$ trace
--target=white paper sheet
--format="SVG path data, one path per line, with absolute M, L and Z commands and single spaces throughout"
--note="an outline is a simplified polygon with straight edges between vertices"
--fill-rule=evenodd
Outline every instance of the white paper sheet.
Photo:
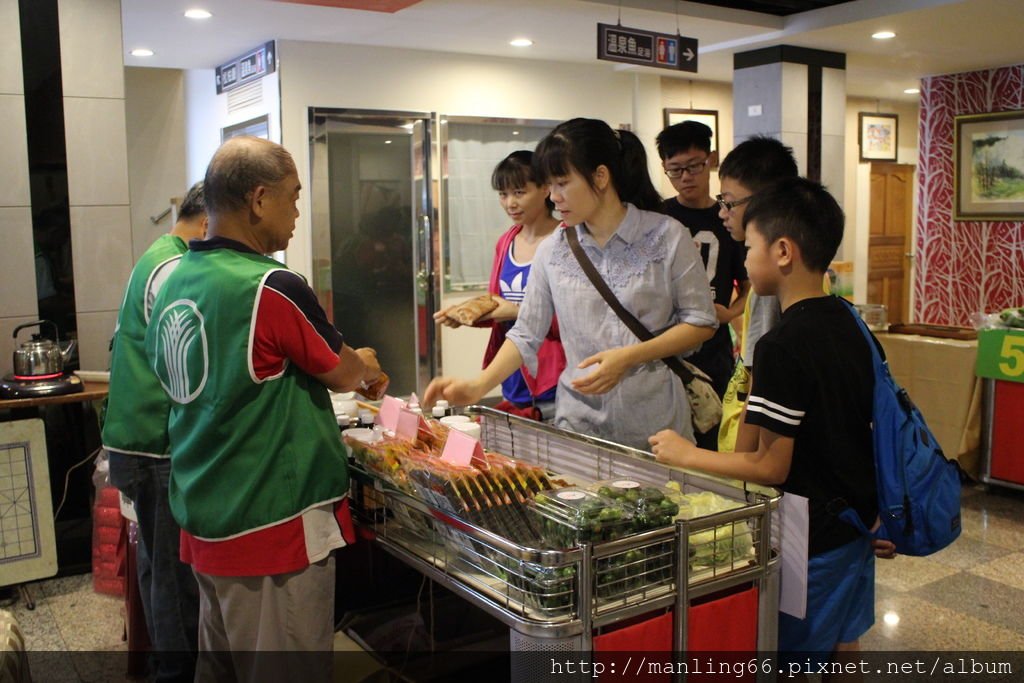
M 780 610 L 797 618 L 803 619 L 806 613 L 807 591 L 809 520 L 808 498 L 786 492 L 781 499 L 779 509 L 781 520 L 781 569 Z

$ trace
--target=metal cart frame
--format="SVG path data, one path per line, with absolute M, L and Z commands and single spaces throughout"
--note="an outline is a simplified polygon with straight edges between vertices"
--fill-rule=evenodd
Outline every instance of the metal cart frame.
M 779 584 L 779 526 L 775 520 L 781 494 L 775 489 L 722 479 L 660 464 L 649 453 L 475 405 L 466 411 L 480 419 L 484 447 L 563 475 L 594 481 L 616 477 L 631 477 L 650 482 L 678 481 L 685 490 L 709 490 L 741 503 L 741 507 L 600 543 L 583 543 L 569 550 L 548 550 L 525 547 L 463 519 L 435 504 L 398 490 L 356 468 L 355 479 L 374 485 L 386 514 L 379 506 L 372 515 L 356 506 L 359 523 L 369 528 L 382 548 L 509 626 L 512 651 L 576 652 L 592 650 L 594 631 L 642 615 L 674 607 L 674 650 L 684 651 L 687 640 L 687 608 L 692 600 L 732 587 L 754 584 L 758 587 L 757 650 L 767 651 L 776 649 Z M 751 533 L 752 549 L 748 558 L 691 572 L 690 555 L 692 534 L 744 523 Z M 620 577 L 632 566 L 636 581 Z M 619 558 L 614 576 L 605 568 Z M 629 561 L 624 571 L 622 557 L 646 559 Z M 594 596 L 603 583 L 605 597 Z

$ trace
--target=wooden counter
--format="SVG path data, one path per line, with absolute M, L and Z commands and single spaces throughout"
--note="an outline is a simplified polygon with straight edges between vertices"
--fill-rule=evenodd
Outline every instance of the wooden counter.
M 0 400 L 0 410 L 16 409 L 99 400 L 107 396 L 109 384 L 102 382 L 94 382 L 84 381 L 84 391 L 77 393 L 53 396 L 45 396 L 16 399 L 8 399 Z

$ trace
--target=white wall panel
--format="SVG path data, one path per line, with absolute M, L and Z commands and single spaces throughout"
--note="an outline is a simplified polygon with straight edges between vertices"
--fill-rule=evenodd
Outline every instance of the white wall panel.
M 0 207 L 0 238 L 3 246 L 0 250 L 0 273 L 2 273 L 3 295 L 0 299 L 0 317 L 25 316 L 35 316 L 38 312 L 31 211 L 30 207 Z M 0 355 L 0 361 L 9 357 Z M 0 368 L 6 367 L 0 362 Z
M 128 205 L 130 200 L 127 172 L 127 154 L 125 104 L 123 99 L 66 98 L 64 100 L 69 193 L 71 206 Z
M 0 206 L 31 206 L 28 176 L 27 139 L 26 135 L 24 97 L 20 95 L 0 95 L 0 150 L 3 150 L 3 163 L 0 163 Z
M 170 213 L 155 224 L 149 219 L 169 208 L 170 197 L 183 197 L 190 184 L 186 180 L 184 71 L 171 69 L 125 68 L 125 100 L 128 174 L 131 204 L 132 244 L 133 259 L 137 260 L 155 239 L 172 227 Z
M 78 313 L 119 309 L 133 263 L 130 238 L 131 232 L 129 206 L 75 207 L 71 206 L 72 247 L 74 266 L 76 309 Z
M 0 0 L 0 93 L 7 94 L 23 94 L 24 90 L 20 34 L 19 5 L 18 0 Z
M 61 64 L 63 93 L 65 97 L 85 97 L 124 98 L 122 37 L 120 0 L 58 0 Z
M 110 363 L 109 344 L 114 332 L 117 318 L 117 310 L 96 312 L 91 313 L 79 311 L 77 315 L 80 365 L 82 370 L 96 370 L 105 371 L 110 369 Z

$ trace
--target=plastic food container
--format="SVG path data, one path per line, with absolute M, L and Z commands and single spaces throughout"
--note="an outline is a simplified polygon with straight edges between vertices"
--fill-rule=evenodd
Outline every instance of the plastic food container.
M 746 520 L 739 520 L 708 529 L 691 533 L 689 539 L 689 563 L 691 569 L 721 568 L 747 562 L 753 552 L 753 538 L 751 530 Z M 688 504 L 686 518 L 694 519 L 720 512 L 743 507 L 743 503 L 729 499 L 709 491 L 684 494 L 684 499 Z
M 532 514 L 543 543 L 552 548 L 571 548 L 583 542 L 598 542 L 618 539 L 632 531 L 632 512 L 621 504 L 582 488 L 568 487 L 537 494 L 528 508 Z
M 590 491 L 616 502 L 632 511 L 632 530 L 638 532 L 671 525 L 685 503 L 682 495 L 670 489 L 632 479 L 619 478 L 597 482 L 588 487 Z
M 575 601 L 576 585 L 576 571 L 574 566 L 558 567 L 546 567 L 530 563 L 522 563 L 508 562 L 506 567 L 498 568 L 498 574 L 509 586 L 511 597 L 539 611 L 547 618 L 553 618 L 568 613 Z

